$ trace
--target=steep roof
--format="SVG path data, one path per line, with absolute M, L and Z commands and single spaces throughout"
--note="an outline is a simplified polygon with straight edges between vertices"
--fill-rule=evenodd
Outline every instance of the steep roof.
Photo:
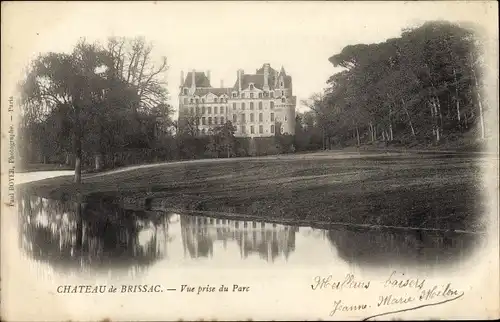
M 197 88 L 200 87 L 211 87 L 210 82 L 210 81 L 207 77 L 204 72 L 195 72 L 195 84 Z M 192 73 L 194 72 L 188 72 L 186 78 L 184 82 L 183 87 L 191 87 L 192 85 Z
M 256 74 L 258 74 L 263 75 L 264 73 L 264 69 L 265 65 L 264 65 L 259 69 L 257 70 Z M 273 68 L 269 66 L 269 73 L 272 74 L 277 73 L 277 71 L 273 69 Z
M 241 78 L 241 85 L 243 89 L 248 87 L 250 83 L 253 83 L 255 87 L 259 89 L 263 89 L 264 81 L 264 64 L 261 68 L 256 71 L 256 74 L 243 74 Z M 284 83 L 287 88 L 291 86 L 291 76 L 286 75 L 283 66 L 279 73 L 274 69 L 269 66 L 269 71 L 268 84 L 270 89 L 274 89 L 276 80 L 280 75 L 283 75 Z M 237 79 L 232 89 L 234 90 L 238 90 L 239 84 Z

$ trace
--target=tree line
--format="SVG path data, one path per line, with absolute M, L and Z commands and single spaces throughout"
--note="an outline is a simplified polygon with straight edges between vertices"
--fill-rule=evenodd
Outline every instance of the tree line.
M 327 82 L 328 86 L 323 92 L 313 95 L 310 100 L 305 102 L 314 112 L 315 124 L 324 140 L 323 147 L 331 145 L 358 145 L 375 142 L 396 143 L 407 145 L 419 143 L 438 145 L 458 139 L 471 132 L 479 138 L 484 139 L 488 134 L 484 113 L 489 108 L 482 97 L 484 61 L 481 51 L 482 42 L 472 28 L 448 22 L 438 21 L 426 23 L 419 27 L 403 30 L 400 37 L 387 40 L 381 43 L 349 45 L 328 59 L 333 65 L 343 70 L 331 76 Z

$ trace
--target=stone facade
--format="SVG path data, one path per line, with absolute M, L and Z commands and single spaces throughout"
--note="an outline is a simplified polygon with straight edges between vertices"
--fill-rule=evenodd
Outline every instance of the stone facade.
M 195 124 L 201 135 L 206 134 L 212 128 L 230 121 L 236 128 L 235 136 L 242 137 L 273 137 L 279 128 L 281 134 L 294 134 L 296 97 L 292 95 L 292 77 L 287 75 L 283 67 L 279 72 L 266 63 L 253 74 L 245 74 L 243 70 L 238 70 L 236 82 L 233 87 L 212 87 L 210 81 L 210 72 L 198 72 L 194 70 L 187 73 L 186 77 L 181 73 L 181 86 L 179 96 L 179 126 L 186 126 L 186 124 Z

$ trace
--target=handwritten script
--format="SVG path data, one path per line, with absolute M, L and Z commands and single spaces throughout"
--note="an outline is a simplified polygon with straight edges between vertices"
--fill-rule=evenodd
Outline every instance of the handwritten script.
M 336 278 L 332 275 L 324 276 L 317 276 L 313 278 L 313 282 L 310 286 L 313 291 L 330 291 L 338 294 L 339 299 L 334 299 L 329 312 L 330 316 L 356 312 L 360 313 L 373 314 L 363 320 L 367 320 L 376 317 L 424 308 L 425 307 L 439 305 L 456 300 L 464 295 L 464 292 L 457 289 L 450 283 L 434 283 L 422 278 L 409 277 L 402 273 L 396 271 L 392 271 L 387 278 L 377 281 L 363 280 L 358 278 L 353 274 L 348 274 L 342 278 Z M 340 298 L 342 292 L 369 292 L 370 288 L 378 290 L 375 292 L 366 293 L 362 296 L 362 300 L 357 303 L 347 303 L 347 300 Z

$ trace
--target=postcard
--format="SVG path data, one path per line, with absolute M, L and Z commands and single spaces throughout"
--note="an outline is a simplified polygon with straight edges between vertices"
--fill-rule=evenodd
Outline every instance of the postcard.
M 20 2 L 2 1 L 1 161 L 1 319 L 7 321 L 359 320 L 500 319 L 499 279 L 498 38 L 498 3 L 491 1 L 351 1 L 252 1 Z

